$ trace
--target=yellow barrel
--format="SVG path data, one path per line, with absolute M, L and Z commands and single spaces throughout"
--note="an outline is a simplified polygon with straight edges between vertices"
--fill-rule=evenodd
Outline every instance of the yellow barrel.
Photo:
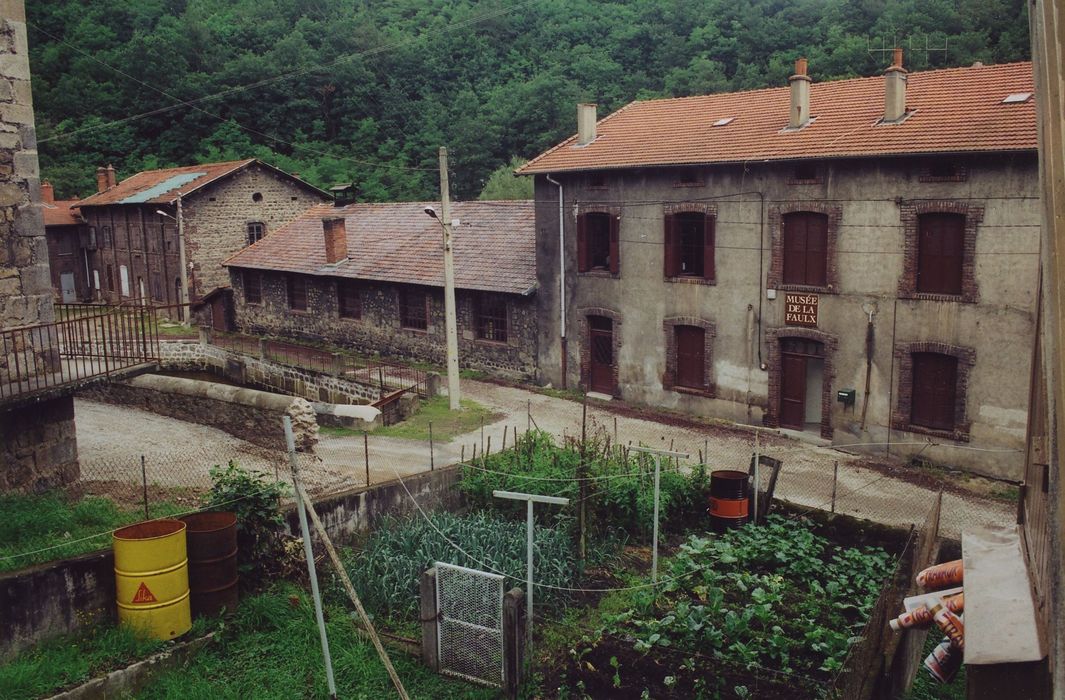
M 189 631 L 191 626 L 185 523 L 175 519 L 161 519 L 128 526 L 114 531 L 113 536 L 118 614 L 120 623 L 141 629 L 153 637 L 162 640 L 172 639 Z

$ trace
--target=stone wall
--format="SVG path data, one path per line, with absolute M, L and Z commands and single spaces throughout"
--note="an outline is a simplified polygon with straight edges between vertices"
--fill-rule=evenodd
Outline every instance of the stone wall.
M 27 29 L 22 1 L 8 0 L 0 4 L 0 191 L 0 330 L 54 322 L 47 246 L 41 208 L 38 165 L 28 57 Z M 0 489 L 49 487 L 77 479 L 78 469 L 72 399 L 65 397 L 19 408 L 0 398 Z M 28 368 L 56 370 L 59 356 L 47 341 L 48 335 L 35 334 L 6 337 L 0 355 L 0 384 L 28 377 Z
M 318 427 L 314 410 L 309 402 L 300 398 L 202 381 L 157 375 L 142 375 L 126 382 L 95 386 L 83 392 L 87 398 L 129 407 L 135 407 L 177 419 L 217 428 L 254 444 L 283 451 L 286 446 L 281 424 L 283 416 L 288 415 L 292 420 L 297 450 L 312 452 L 318 440 Z
M 428 294 L 428 328 L 424 331 L 402 328 L 400 324 L 399 303 L 401 285 L 360 280 L 361 317 L 356 319 L 339 317 L 336 279 L 325 277 L 307 277 L 308 308 L 304 312 L 289 310 L 287 298 L 287 274 L 262 271 L 262 303 L 248 304 L 243 295 L 243 272 L 235 267 L 231 271 L 237 327 L 244 332 L 320 340 L 350 348 L 361 353 L 445 365 L 445 321 L 442 289 L 424 288 Z M 523 379 L 535 378 L 537 372 L 536 357 L 538 340 L 535 298 L 506 294 L 508 313 L 508 338 L 506 343 L 480 340 L 475 337 L 474 308 L 477 292 L 456 290 L 460 367 Z

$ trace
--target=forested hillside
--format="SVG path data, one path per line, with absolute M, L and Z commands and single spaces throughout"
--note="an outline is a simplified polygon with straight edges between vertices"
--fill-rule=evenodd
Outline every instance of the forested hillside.
M 436 156 L 438 145 L 447 145 L 452 153 L 453 190 L 458 198 L 475 198 L 492 172 L 515 157 L 531 157 L 575 130 L 575 102 L 598 101 L 602 116 L 633 99 L 784 85 L 796 56 L 808 55 L 814 80 L 873 74 L 887 65 L 887 56 L 867 51 L 893 40 L 948 48 L 947 52 L 912 51 L 906 58 L 909 69 L 1028 59 L 1027 17 L 1024 0 L 519 0 L 472 2 L 468 0 L 31 0 L 28 4 L 34 96 L 43 176 L 51 179 L 62 197 L 92 192 L 96 165 L 114 163 L 122 178 L 144 168 L 258 156 L 320 185 L 355 180 L 364 200 L 435 198 L 437 190 Z

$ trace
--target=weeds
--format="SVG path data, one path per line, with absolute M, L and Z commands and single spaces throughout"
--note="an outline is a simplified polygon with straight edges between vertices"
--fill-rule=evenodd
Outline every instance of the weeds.
M 457 436 L 472 432 L 484 424 L 489 424 L 499 419 L 501 415 L 471 400 L 462 400 L 460 411 L 450 411 L 448 396 L 438 396 L 422 402 L 418 410 L 407 419 L 397 424 L 380 428 L 374 432 L 374 436 L 384 436 L 423 441 L 429 441 L 429 423 L 432 422 L 433 440 L 441 443 L 449 442 Z

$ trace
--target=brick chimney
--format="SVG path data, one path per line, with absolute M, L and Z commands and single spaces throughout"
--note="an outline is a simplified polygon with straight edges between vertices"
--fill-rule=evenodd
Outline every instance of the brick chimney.
M 109 164 L 106 169 L 107 180 L 107 184 L 108 188 L 115 187 L 117 184 L 117 179 L 116 172 L 113 165 Z
M 106 168 L 102 167 L 98 167 L 96 171 L 97 192 L 105 192 L 108 188 L 108 176 Z
M 597 105 L 592 103 L 579 103 L 577 107 L 578 131 L 577 146 L 585 146 L 595 140 L 596 136 L 597 114 Z
M 322 219 L 326 258 L 327 263 L 332 264 L 337 263 L 348 258 L 345 221 L 343 217 Z
M 788 127 L 794 129 L 804 126 L 810 121 L 810 86 L 811 80 L 807 73 L 807 58 L 798 58 L 795 64 L 795 74 L 789 78 L 790 90 L 790 106 Z
M 883 118 L 883 122 L 898 122 L 906 116 L 906 96 L 907 72 L 903 67 L 903 49 L 895 48 L 893 52 L 893 63 L 885 71 L 885 110 Z
M 40 186 L 41 192 L 41 199 L 43 203 L 53 204 L 55 200 L 53 187 L 49 181 L 43 181 Z

